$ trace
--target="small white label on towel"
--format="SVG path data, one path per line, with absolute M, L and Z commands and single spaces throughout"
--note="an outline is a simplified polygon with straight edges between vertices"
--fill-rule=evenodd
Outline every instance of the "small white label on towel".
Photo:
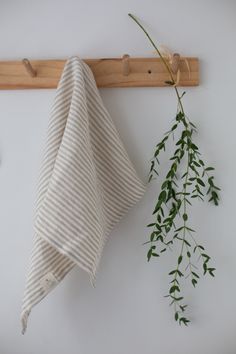
M 54 273 L 50 272 L 46 274 L 41 278 L 40 282 L 40 286 L 41 285 L 44 291 L 47 291 L 51 290 L 55 287 L 58 282 L 56 278 L 53 274 Z

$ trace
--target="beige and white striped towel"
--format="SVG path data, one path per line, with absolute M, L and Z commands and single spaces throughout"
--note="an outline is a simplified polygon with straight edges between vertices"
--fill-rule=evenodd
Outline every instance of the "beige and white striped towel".
M 23 334 L 26 329 L 28 316 L 33 306 L 46 296 L 65 276 L 76 264 L 88 273 L 93 283 L 105 241 L 112 228 L 122 217 L 143 195 L 145 187 L 138 177 L 109 115 L 103 104 L 90 68 L 78 57 L 72 57 L 67 62 L 58 86 L 50 117 L 47 138 L 39 180 L 35 220 L 35 234 L 30 266 L 23 302 L 22 317 Z

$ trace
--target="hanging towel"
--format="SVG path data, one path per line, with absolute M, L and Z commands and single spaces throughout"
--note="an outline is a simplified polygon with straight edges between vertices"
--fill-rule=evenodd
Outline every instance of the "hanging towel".
M 33 306 L 45 297 L 67 274 L 76 265 L 87 272 L 93 284 L 96 272 L 105 242 L 112 228 L 143 195 L 145 188 L 138 176 L 129 158 L 116 129 L 101 99 L 91 70 L 79 57 L 72 57 L 66 63 L 57 89 L 54 103 L 51 111 L 46 142 L 38 187 L 34 227 L 35 235 L 28 276 L 23 300 L 22 317 L 22 333 L 26 330 L 28 316 Z

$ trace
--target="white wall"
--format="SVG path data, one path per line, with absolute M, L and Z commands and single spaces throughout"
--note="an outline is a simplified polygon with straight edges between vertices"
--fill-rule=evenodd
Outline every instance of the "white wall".
M 90 57 L 120 56 L 127 52 L 132 56 L 152 56 L 152 50 L 142 33 L 128 17 L 126 13 L 131 12 L 142 18 L 157 40 L 184 55 L 197 56 L 201 59 L 201 83 L 199 87 L 189 89 L 185 99 L 187 112 L 199 128 L 198 142 L 208 162 L 215 165 L 218 182 L 222 188 L 222 201 L 218 208 L 208 205 L 198 205 L 194 210 L 192 221 L 198 231 L 199 240 L 206 245 L 217 269 L 215 280 L 207 279 L 201 280 L 196 290 L 186 286 L 186 299 L 190 306 L 189 312 L 192 322 L 188 328 L 178 326 L 172 319 L 173 314 L 164 296 L 168 288 L 167 273 L 175 261 L 170 255 L 157 262 L 146 263 L 146 249 L 142 244 L 149 235 L 145 226 L 149 221 L 159 183 L 151 186 L 142 200 L 123 220 L 114 231 L 105 249 L 98 275 L 96 289 L 91 288 L 87 275 L 75 268 L 61 285 L 32 311 L 26 336 L 20 334 L 20 307 L 32 242 L 32 219 L 35 188 L 50 108 L 55 94 L 55 90 L 0 91 L 0 284 L 0 354 L 191 354 L 236 354 L 235 330 L 236 326 L 235 275 L 236 263 L 235 206 L 236 190 L 235 186 L 236 120 L 235 112 L 236 4 L 234 0 L 177 0 L 103 0 L 99 1 L 65 0 L 18 1 L 2 0 L 0 4 L 0 59 L 43 58 L 62 58 L 77 54 L 83 58 Z M 175 98 L 171 89 L 156 88 L 138 89 L 101 89 L 102 97 L 115 122 L 130 155 L 141 177 L 145 180 L 154 146 L 168 128 L 175 111 Z

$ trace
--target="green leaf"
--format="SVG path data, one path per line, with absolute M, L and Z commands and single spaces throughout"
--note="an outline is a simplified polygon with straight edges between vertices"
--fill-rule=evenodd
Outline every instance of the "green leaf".
M 151 181 L 153 177 L 153 175 L 151 174 L 148 179 L 148 183 L 151 182 Z
M 195 161 L 193 161 L 194 165 L 198 167 L 201 167 L 201 165 Z
M 208 181 L 209 185 L 213 187 L 214 186 L 213 179 L 215 177 L 211 176 L 213 177 L 208 178 Z
M 147 225 L 147 227 L 151 227 L 155 226 L 155 223 L 151 223 Z
M 152 242 L 154 239 L 156 235 L 156 232 L 152 232 L 150 236 L 150 241 Z
M 160 207 L 160 211 L 163 218 L 164 216 L 164 212 L 162 207 Z
M 176 270 L 176 271 L 179 276 L 179 277 L 183 277 L 184 275 L 180 270 Z
M 183 258 L 181 254 L 178 258 L 178 265 L 180 265 L 182 261 Z
M 153 169 L 153 171 L 158 177 L 159 175 L 159 174 L 156 169 Z
M 178 297 L 176 298 L 177 297 L 173 298 L 176 300 L 174 301 L 180 301 L 184 299 L 183 297 Z
M 150 250 L 148 251 L 147 255 L 148 263 L 150 261 L 152 254 L 152 249 L 148 249 Z
M 186 227 L 187 230 L 191 232 L 197 232 L 195 230 L 188 227 Z
M 218 187 L 214 185 L 214 187 L 215 189 L 220 191 L 221 189 Z
M 166 177 L 167 179 L 171 177 L 172 171 L 171 170 L 167 173 Z
M 171 294 L 175 292 L 176 291 L 180 292 L 180 290 L 178 286 L 176 285 L 174 285 L 170 288 L 169 293 Z
M 199 162 L 203 167 L 204 165 L 204 163 L 200 158 Z
M 188 220 L 188 216 L 185 212 L 183 215 L 183 220 L 186 221 Z
M 198 148 L 195 144 L 191 143 L 191 148 L 194 150 L 198 150 Z
M 199 278 L 198 274 L 192 271 L 192 274 L 197 278 Z
M 159 197 L 158 197 L 160 201 L 165 202 L 166 200 L 166 195 L 167 195 L 165 190 L 164 190 L 160 193 Z
M 198 184 L 199 184 L 204 187 L 205 187 L 205 185 L 203 181 L 199 178 L 197 178 L 197 180 Z
M 204 169 L 206 170 L 204 171 L 211 171 L 216 169 L 212 167 L 208 167 Z
M 218 194 L 214 191 L 212 191 L 212 196 L 217 199 L 219 199 Z
M 190 248 L 191 246 L 191 244 L 185 239 L 184 238 L 184 243 L 188 245 Z
M 160 257 L 159 256 L 157 253 L 153 252 L 152 251 L 152 256 L 156 257 Z
M 182 321 L 183 323 L 183 324 L 187 326 L 190 321 L 184 317 L 183 317 L 179 319 L 179 323 L 181 326 Z
M 183 144 L 185 144 L 185 141 L 181 139 L 176 143 L 176 146 Z
M 206 255 L 208 254 L 202 253 L 202 256 L 208 260 L 210 259 L 210 256 Z
M 188 305 L 181 305 L 180 307 L 182 312 L 184 312 L 187 306 Z
M 192 206 L 191 202 L 186 198 L 185 197 L 186 202 L 190 205 Z
M 178 124 L 176 124 L 170 129 L 173 131 L 177 128 Z
M 159 200 L 157 203 L 153 212 L 153 216 L 160 208 L 162 203 L 162 200 Z
M 165 180 L 161 187 L 161 189 L 165 189 L 167 187 L 168 183 L 167 179 L 166 182 Z
M 213 273 L 215 270 L 215 268 L 208 268 L 208 270 L 209 274 L 213 277 L 215 277 L 214 273 Z
M 190 121 L 190 125 L 194 127 L 196 130 L 197 127 L 191 122 Z
M 184 230 L 184 226 L 181 227 L 175 230 L 175 232 L 178 232 L 182 230 L 183 228 Z

